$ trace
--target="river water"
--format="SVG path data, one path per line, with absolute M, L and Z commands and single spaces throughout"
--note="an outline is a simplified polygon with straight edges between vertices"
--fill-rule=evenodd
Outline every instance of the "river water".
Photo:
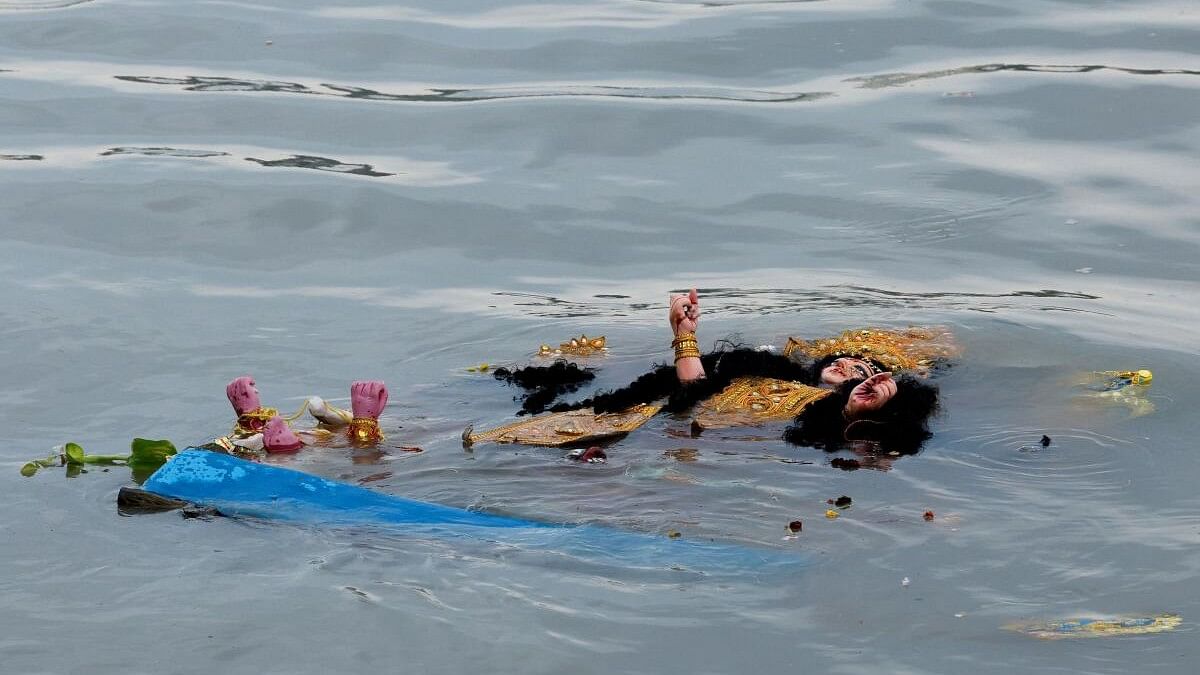
M 0 448 L 0 671 L 7 673 L 733 673 L 1196 672 L 1200 610 L 1200 468 L 1190 410 L 1200 390 L 1195 338 L 1200 325 L 1200 10 L 1194 2 L 934 0 L 455 2 L 0 0 L 0 365 L 6 441 Z M 666 295 L 696 285 L 702 293 L 701 340 L 781 345 L 788 335 L 815 337 L 860 325 L 944 324 L 957 334 L 965 353 L 940 379 L 943 407 L 924 452 L 871 470 L 837 471 L 823 452 L 782 444 L 776 428 L 686 437 L 686 420 L 658 419 L 610 447 L 607 465 L 574 465 L 557 450 L 491 445 L 462 450 L 461 429 L 512 420 L 514 391 L 468 366 L 527 363 L 538 345 L 584 333 L 608 337 L 596 386 L 616 386 L 669 356 Z M 292 410 L 310 393 L 344 404 L 351 379 L 384 378 L 391 389 L 386 453 L 312 450 L 279 463 L 403 496 L 502 514 L 728 544 L 797 556 L 803 567 L 711 573 L 471 540 L 166 514 L 120 517 L 114 501 L 128 470 L 20 477 L 20 464 L 72 439 L 92 452 L 120 452 L 135 435 L 197 444 L 225 431 L 232 420 L 222 386 L 238 375 L 254 374 L 266 404 Z M 1039 642 L 1005 625 L 1077 617 L 1132 617 L 1180 613 L 1181 628 L 1159 635 Z M 1075 381 L 1090 370 L 1152 368 L 1146 409 L 1084 396 Z M 854 505 L 829 521 L 826 500 L 844 494 Z

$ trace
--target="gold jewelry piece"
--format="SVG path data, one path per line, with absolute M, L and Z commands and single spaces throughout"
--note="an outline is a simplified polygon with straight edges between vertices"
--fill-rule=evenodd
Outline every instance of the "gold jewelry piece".
M 805 340 L 790 336 L 782 353 L 786 356 L 798 353 L 813 359 L 821 359 L 831 356 L 869 359 L 879 363 L 892 372 L 924 370 L 933 365 L 936 360 L 955 357 L 961 352 L 950 331 L 943 327 L 911 327 L 907 329 L 889 329 L 869 328 L 848 330 L 833 338 Z
M 703 429 L 760 424 L 769 421 L 791 420 L 810 404 L 832 394 L 831 390 L 808 386 L 797 382 L 761 377 L 746 377 L 736 379 L 722 391 L 700 403 L 693 424 Z
M 260 407 L 255 409 L 241 414 L 238 418 L 233 429 L 233 435 L 238 436 L 243 436 L 258 433 L 262 431 L 267 421 L 279 413 L 275 408 Z
M 465 448 L 482 442 L 515 443 L 552 447 L 594 441 L 628 433 L 638 428 L 658 412 L 661 406 L 640 404 L 622 411 L 597 415 L 591 408 L 542 415 L 476 433 L 469 426 L 464 432 L 462 437 Z
M 351 441 L 357 443 L 366 444 L 375 443 L 383 440 L 384 436 L 380 430 L 378 420 L 368 417 L 354 417 L 350 423 L 349 428 L 349 433 Z
M 671 344 L 675 354 L 675 363 L 684 358 L 699 357 L 701 356 L 697 339 L 694 333 L 690 332 L 684 332 L 677 335 L 673 340 Z
M 600 352 L 607 351 L 605 336 L 590 338 L 585 335 L 581 336 L 562 343 L 556 349 L 548 344 L 542 344 L 539 349 L 538 356 L 549 357 L 564 355 L 583 356 L 589 356 Z
M 677 346 L 680 342 L 696 342 L 697 338 L 695 334 L 691 332 L 684 332 L 677 335 L 671 343 L 673 347 Z

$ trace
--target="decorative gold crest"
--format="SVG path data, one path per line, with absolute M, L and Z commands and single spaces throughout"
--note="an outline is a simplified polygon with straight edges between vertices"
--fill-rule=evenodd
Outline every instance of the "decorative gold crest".
M 556 348 L 546 344 L 541 345 L 538 352 L 538 356 L 549 357 L 565 355 L 578 356 L 590 356 L 607 351 L 605 336 L 590 338 L 585 335 L 581 336 L 562 343 Z
M 957 356 L 960 350 L 948 329 L 941 327 L 912 327 L 905 329 L 891 329 L 869 328 L 848 330 L 833 338 L 805 340 L 790 336 L 784 349 L 785 357 L 797 353 L 813 359 L 820 359 L 830 356 L 851 356 L 874 360 L 894 372 L 927 370 L 936 360 Z

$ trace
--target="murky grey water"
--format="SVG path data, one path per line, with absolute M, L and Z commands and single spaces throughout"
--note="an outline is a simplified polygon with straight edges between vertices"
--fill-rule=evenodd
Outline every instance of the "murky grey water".
M 435 3 L 60 1 L 0 0 L 0 340 L 6 436 L 0 455 L 5 517 L 0 520 L 0 671 L 16 673 L 619 672 L 1195 672 L 1200 530 L 1194 424 L 1200 245 L 1200 8 L 1189 2 L 926 1 Z M 780 344 L 788 333 L 815 337 L 859 324 L 950 324 L 967 347 L 963 361 L 941 379 L 945 410 L 925 451 L 880 471 L 837 472 L 823 453 L 729 434 L 679 439 L 684 422 L 661 418 L 612 447 L 607 466 L 569 465 L 557 451 L 494 446 L 463 452 L 460 429 L 510 419 L 513 392 L 467 365 L 523 362 L 539 345 L 583 332 L 609 336 L 599 385 L 618 385 L 668 355 L 664 295 L 695 284 L 705 293 L 702 338 Z M 269 403 L 288 409 L 313 392 L 344 400 L 350 379 L 376 377 L 389 381 L 391 439 L 426 450 L 378 457 L 309 451 L 288 464 L 406 496 L 509 514 L 796 551 L 809 565 L 785 577 L 753 569 L 731 577 L 601 564 L 519 547 L 240 521 L 117 516 L 114 499 L 128 472 L 19 477 L 19 464 L 66 440 L 115 453 L 136 435 L 202 442 L 230 424 L 224 382 L 251 372 Z M 1172 634 L 1106 640 L 1037 642 L 1000 626 L 1041 618 L 1180 612 L 1186 623 Z M 1084 370 L 1152 367 L 1151 416 L 1077 399 L 1071 379 Z M 834 522 L 824 520 L 825 500 L 846 493 L 855 505 Z M 792 519 L 806 522 L 801 538 L 783 539 Z

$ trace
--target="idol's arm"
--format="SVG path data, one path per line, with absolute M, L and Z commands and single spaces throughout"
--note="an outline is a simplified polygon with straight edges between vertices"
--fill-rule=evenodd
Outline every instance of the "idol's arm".
M 689 294 L 670 296 L 669 320 L 674 336 L 672 343 L 675 357 L 676 374 L 680 382 L 686 384 L 704 377 L 705 371 L 700 359 L 700 353 L 695 332 L 698 326 L 699 308 L 697 291 L 693 288 Z

